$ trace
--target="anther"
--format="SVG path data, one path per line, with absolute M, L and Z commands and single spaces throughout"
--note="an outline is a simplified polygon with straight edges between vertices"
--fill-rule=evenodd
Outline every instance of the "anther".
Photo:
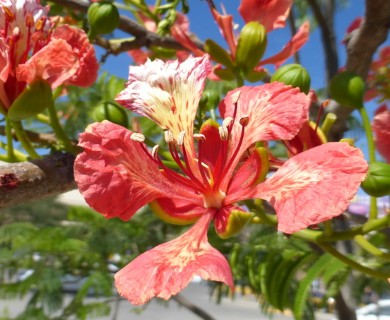
M 198 141 L 205 141 L 206 139 L 206 137 L 202 134 L 194 134 L 193 137 Z
M 227 117 L 223 120 L 222 125 L 222 126 L 226 127 L 230 127 L 228 126 L 233 122 L 233 118 L 231 117 Z
M 145 136 L 140 133 L 132 133 L 132 135 L 130 137 L 131 140 L 138 142 L 144 142 L 145 140 Z
M 35 27 L 37 31 L 41 31 L 43 28 L 46 22 L 46 18 L 45 17 L 41 17 L 36 23 Z
M 236 104 L 237 103 L 241 93 L 240 91 L 236 91 L 235 93 L 231 95 L 231 100 L 233 104 Z
M 217 129 L 219 130 L 219 134 L 220 138 L 222 141 L 226 141 L 228 138 L 228 130 L 226 126 L 221 126 Z
M 177 143 L 180 147 L 181 146 L 184 144 L 184 138 L 186 133 L 185 131 L 181 131 L 178 136 L 178 140 Z
M 242 127 L 246 127 L 248 125 L 249 121 L 249 116 L 242 116 L 239 120 L 239 122 Z
M 159 147 L 159 145 L 155 145 L 152 149 L 151 153 L 153 158 L 156 159 L 158 158 L 157 154 Z
M 30 13 L 29 12 L 26 16 L 26 25 L 29 29 L 30 28 L 34 26 L 34 18 L 32 14 Z
M 324 107 L 324 108 L 328 106 L 330 104 L 330 100 L 328 98 L 326 101 L 325 99 L 322 103 L 322 107 Z
M 175 142 L 174 141 L 174 136 L 172 132 L 168 130 L 164 132 L 164 136 L 165 140 L 168 144 L 171 143 Z
M 2 6 L 2 8 L 6 15 L 6 19 L 7 17 L 10 22 L 12 22 L 13 21 L 15 17 L 14 15 L 8 7 Z

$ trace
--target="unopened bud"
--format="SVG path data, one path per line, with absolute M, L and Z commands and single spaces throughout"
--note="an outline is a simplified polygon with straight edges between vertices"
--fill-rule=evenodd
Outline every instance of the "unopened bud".
M 88 9 L 87 17 L 90 28 L 90 34 L 92 35 L 105 34 L 113 32 L 116 28 L 118 26 L 120 17 L 117 7 L 113 3 L 106 1 L 101 1 L 99 2 L 95 2 L 90 5 Z
M 95 121 L 101 122 L 104 120 L 108 120 L 112 122 L 127 128 L 129 124 L 127 114 L 124 108 L 114 102 L 107 101 L 101 103 L 94 108 L 92 113 L 92 117 L 93 117 Z
M 299 88 L 301 91 L 307 94 L 309 93 L 311 80 L 309 75 L 305 68 L 298 64 L 289 64 L 284 66 L 283 66 L 276 71 L 271 78 L 271 82 L 277 81 L 293 87 Z
M 266 30 L 264 26 L 255 21 L 251 21 L 244 26 L 239 36 L 238 41 L 236 55 L 236 61 L 238 66 L 240 66 L 244 74 L 246 74 L 254 68 L 259 62 L 265 51 L 267 44 L 267 35 Z
M 369 168 L 367 176 L 361 185 L 362 189 L 368 194 L 375 197 L 380 197 L 385 196 L 390 194 L 390 164 L 382 162 L 374 162 L 369 165 Z
M 365 91 L 365 86 L 364 82 L 362 78 L 348 71 L 345 71 L 338 74 L 333 77 L 330 83 L 329 90 L 331 97 L 339 103 L 344 106 L 352 108 L 358 108 L 363 107 L 363 102 Z

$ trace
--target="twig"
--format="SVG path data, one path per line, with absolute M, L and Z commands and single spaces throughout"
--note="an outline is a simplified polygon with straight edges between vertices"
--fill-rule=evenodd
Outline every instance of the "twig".
M 73 176 L 73 170 L 74 156 L 66 153 L 56 153 L 47 157 L 29 162 L 6 164 L 0 167 L 0 208 L 8 207 L 14 205 L 34 200 L 68 191 L 76 188 Z

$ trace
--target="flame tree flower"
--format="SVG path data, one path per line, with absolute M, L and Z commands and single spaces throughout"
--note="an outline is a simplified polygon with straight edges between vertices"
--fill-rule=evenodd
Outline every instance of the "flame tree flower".
M 172 158 L 180 170 L 167 167 L 163 162 L 156 146 L 150 151 L 143 142 L 144 136 L 107 121 L 91 124 L 81 136 L 79 144 L 84 150 L 75 160 L 75 178 L 81 192 L 90 206 L 109 218 L 118 217 L 127 221 L 144 205 L 150 203 L 155 212 L 167 222 L 179 224 L 195 223 L 190 229 L 178 238 L 158 246 L 139 256 L 115 275 L 115 282 L 119 293 L 134 304 L 143 304 L 153 297 L 168 299 L 184 288 L 195 275 L 208 279 L 223 282 L 232 287 L 234 282 L 225 257 L 207 242 L 208 225 L 212 222 L 219 237 L 226 238 L 239 232 L 253 216 L 238 204 L 241 200 L 257 198 L 265 199 L 274 206 L 279 221 L 278 230 L 287 233 L 292 233 L 336 216 L 344 211 L 366 174 L 367 166 L 360 150 L 343 143 L 328 143 L 303 152 L 286 161 L 274 175 L 267 178 L 268 166 L 268 150 L 254 147 L 257 141 L 288 140 L 294 137 L 307 119 L 310 98 L 298 89 L 277 82 L 255 87 L 242 87 L 229 92 L 218 108 L 223 119 L 222 125 L 210 120 L 205 121 L 198 134 L 193 132 L 194 120 L 206 77 L 212 69 L 207 56 L 196 58 L 189 58 L 183 62 L 148 61 L 144 66 L 131 67 L 127 87 L 117 96 L 117 101 L 126 107 L 155 121 L 165 132 L 165 138 Z
M 372 122 L 372 127 L 375 134 L 375 140 L 377 148 L 379 152 L 388 163 L 390 163 L 390 110 L 384 103 L 375 111 L 375 115 Z
M 23 91 L 27 85 L 38 79 L 46 80 L 54 88 L 66 84 L 86 87 L 91 85 L 97 78 L 98 63 L 95 56 L 94 50 L 83 30 L 64 25 L 57 27 L 54 21 L 48 17 L 48 7 L 41 6 L 39 0 L 0 0 L 0 103 L 4 114 L 11 107 L 13 102 Z

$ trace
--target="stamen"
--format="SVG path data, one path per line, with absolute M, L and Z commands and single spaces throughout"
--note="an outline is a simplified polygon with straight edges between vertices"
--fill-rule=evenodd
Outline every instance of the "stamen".
M 176 147 L 173 143 L 170 143 L 169 146 L 170 152 L 173 158 L 185 175 L 186 175 L 191 179 L 192 179 L 194 183 L 199 190 L 204 190 L 204 187 L 200 181 L 196 179 L 191 170 L 189 169 L 188 164 L 185 159 L 186 167 L 187 165 L 188 169 L 183 165 L 181 160 L 178 154 Z M 184 150 L 184 145 L 183 148 Z
M 178 139 L 177 143 L 179 146 L 183 146 L 184 144 L 184 138 L 186 134 L 186 132 L 185 131 L 181 131 L 178 136 Z
M 235 93 L 231 95 L 231 100 L 233 104 L 237 104 L 239 98 L 241 93 L 241 91 L 236 91 Z
M 36 23 L 35 27 L 37 31 L 38 31 L 42 30 L 44 26 L 46 21 L 46 17 L 41 17 Z
M 15 17 L 14 15 L 8 7 L 4 6 L 2 6 L 2 8 L 5 13 L 7 20 L 9 20 L 9 22 L 12 22 L 13 21 Z
M 152 150 L 151 154 L 153 158 L 157 159 L 158 158 L 158 154 L 157 154 L 159 147 L 159 145 L 155 145 L 152 149 Z
M 29 12 L 26 16 L 26 25 L 29 29 L 30 28 L 34 26 L 34 18 L 32 14 L 30 13 Z
M 242 116 L 239 120 L 240 125 L 244 127 L 246 127 L 248 125 L 249 121 L 249 116 Z
M 172 132 L 168 130 L 164 132 L 165 141 L 169 144 L 174 142 L 174 136 Z
M 194 134 L 193 137 L 198 141 L 205 141 L 206 139 L 206 137 L 202 134 Z
M 221 140 L 223 141 L 227 141 L 228 139 L 228 130 L 226 126 L 221 126 L 217 129 L 219 130 L 219 135 Z
M 202 179 L 205 185 L 210 186 L 203 167 L 202 162 L 202 142 L 206 140 L 206 137 L 202 134 L 194 134 L 194 137 L 197 141 L 198 139 L 198 165 L 199 171 L 202 177 Z
M 132 133 L 132 135 L 130 137 L 131 140 L 138 142 L 144 142 L 145 140 L 145 136 L 143 134 L 139 133 Z
M 227 117 L 223 120 L 222 125 L 222 126 L 229 127 L 233 121 L 233 118 L 231 117 Z
M 315 132 L 317 132 L 317 129 L 319 125 L 319 122 L 325 107 L 329 105 L 330 101 L 331 100 L 324 100 L 321 104 L 319 108 L 319 109 L 316 120 Z

